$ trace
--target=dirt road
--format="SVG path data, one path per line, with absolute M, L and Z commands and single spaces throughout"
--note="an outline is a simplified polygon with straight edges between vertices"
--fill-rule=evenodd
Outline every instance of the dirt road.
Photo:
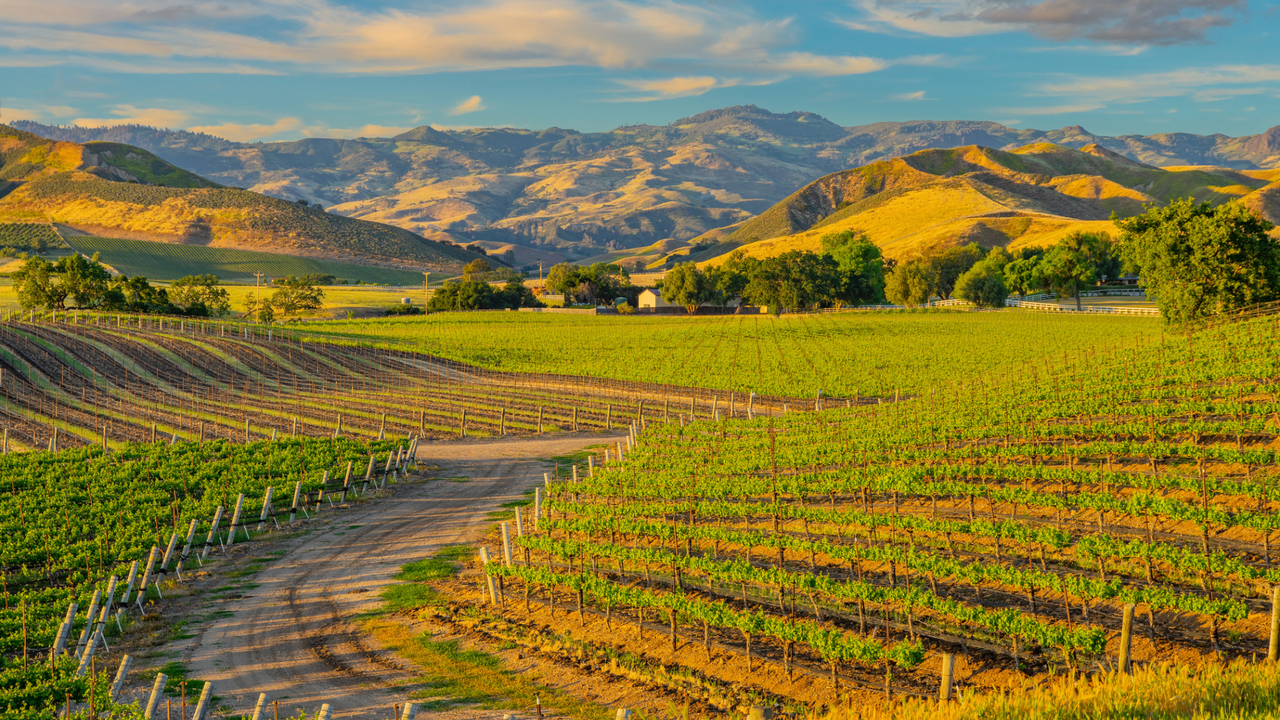
M 331 703 L 335 718 L 388 718 L 392 704 L 406 702 L 413 673 L 400 659 L 371 646 L 349 619 L 378 605 L 378 596 L 401 566 L 452 544 L 474 542 L 490 524 L 486 515 L 540 482 L 549 465 L 541 460 L 608 441 L 608 434 L 581 434 L 544 437 L 424 444 L 418 450 L 420 463 L 440 466 L 442 477 L 466 476 L 471 482 L 438 481 L 398 487 L 395 497 L 330 514 L 327 526 L 279 545 L 287 554 L 261 571 L 254 580 L 259 586 L 229 608 L 230 614 L 199 629 L 180 651 L 193 677 L 214 681 L 216 694 L 238 712 L 249 712 L 260 691 L 281 702 L 281 711 L 303 708 L 312 713 L 322 703 Z

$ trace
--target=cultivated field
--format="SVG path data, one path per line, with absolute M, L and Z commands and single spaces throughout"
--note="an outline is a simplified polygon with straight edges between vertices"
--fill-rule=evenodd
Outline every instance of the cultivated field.
M 660 317 L 606 317 L 508 312 L 449 313 L 417 318 L 307 324 L 309 329 L 339 337 L 389 343 L 483 367 L 511 371 L 540 371 L 633 381 L 651 381 L 729 391 L 815 398 L 820 390 L 826 397 L 847 398 L 921 393 L 938 384 L 976 376 L 1005 377 L 1009 368 L 1026 359 L 1058 360 L 1066 353 L 1132 343 L 1137 336 L 1159 336 L 1161 325 L 1155 318 L 1061 316 L 1018 312 L 985 313 L 889 312 L 770 316 Z
M 1104 351 L 1079 351 L 1060 363 L 1013 361 L 1002 380 L 937 385 L 910 402 L 727 422 L 650 423 L 624 457 L 573 481 L 552 482 L 536 529 L 514 539 L 512 562 L 490 565 L 489 574 L 506 580 L 506 603 L 494 612 L 517 622 L 544 624 L 601 646 L 625 645 L 730 684 L 739 679 L 766 697 L 797 703 L 877 703 L 877 697 L 936 694 L 947 652 L 955 656 L 955 679 L 969 689 L 1020 688 L 1026 676 L 1117 670 L 1126 608 L 1134 612 L 1130 657 L 1138 665 L 1170 661 L 1188 665 L 1263 657 L 1274 644 L 1272 587 L 1280 581 L 1271 546 L 1277 524 L 1275 412 L 1280 323 L 1265 318 L 1160 341 L 1142 340 Z M 489 552 L 504 557 L 496 534 Z

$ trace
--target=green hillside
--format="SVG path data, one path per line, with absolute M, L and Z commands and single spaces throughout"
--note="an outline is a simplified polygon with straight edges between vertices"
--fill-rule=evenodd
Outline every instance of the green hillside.
M 253 280 L 255 272 L 263 272 L 268 278 L 289 275 L 329 274 L 343 280 L 392 285 L 422 285 L 423 273 L 395 268 L 386 268 L 278 254 L 231 249 L 87 236 L 70 236 L 65 239 L 76 251 L 86 255 L 101 253 L 102 261 L 128 276 L 143 276 L 153 280 L 172 280 L 190 275 L 213 274 L 224 280 Z

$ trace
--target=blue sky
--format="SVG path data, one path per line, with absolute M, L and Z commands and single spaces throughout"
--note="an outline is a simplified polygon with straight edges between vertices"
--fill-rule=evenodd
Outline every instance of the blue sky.
M 417 125 L 551 127 L 596 131 L 634 123 L 663 124 L 701 110 L 750 103 L 778 112 L 808 109 L 845 126 L 892 120 L 992 120 L 1023 128 L 1049 129 L 1075 124 L 1106 135 L 1182 132 L 1246 136 L 1280 124 L 1280 5 L 1249 0 L 712 0 L 708 2 L 621 0 L 364 1 L 318 0 L 5 0 L 0 5 L 0 95 L 4 118 L 89 126 L 130 122 L 198 130 L 242 141 L 392 135 Z

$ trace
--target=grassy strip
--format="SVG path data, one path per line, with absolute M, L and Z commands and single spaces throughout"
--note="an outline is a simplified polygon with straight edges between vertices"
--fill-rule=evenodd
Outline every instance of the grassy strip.
M 963 694 L 958 703 L 942 705 L 932 701 L 908 701 L 894 708 L 859 707 L 861 720 L 1092 720 L 1142 718 L 1146 720 L 1260 720 L 1280 717 L 1280 675 L 1272 665 L 1239 661 L 1226 666 L 1214 664 L 1192 667 L 1185 665 L 1163 664 L 1136 669 L 1132 675 L 1102 675 L 1090 677 L 1068 677 L 1046 687 L 1027 686 L 1007 694 Z M 835 708 L 814 720 L 846 720 L 854 716 L 846 708 Z
M 530 678 L 504 669 L 501 659 L 484 652 L 462 649 L 456 641 L 438 641 L 388 617 L 387 613 L 445 603 L 445 598 L 425 583 L 452 577 L 460 565 L 475 549 L 465 545 L 445 547 L 433 556 L 404 565 L 394 579 L 406 582 L 385 588 L 381 596 L 384 602 L 381 610 L 364 620 L 364 630 L 393 652 L 414 662 L 422 671 L 415 684 L 422 688 L 413 693 L 414 698 L 422 701 L 421 708 L 428 711 L 443 711 L 455 706 L 470 706 L 488 710 L 535 712 L 535 703 L 540 701 L 546 713 L 583 720 L 597 720 L 605 713 L 598 705 L 538 684 Z

